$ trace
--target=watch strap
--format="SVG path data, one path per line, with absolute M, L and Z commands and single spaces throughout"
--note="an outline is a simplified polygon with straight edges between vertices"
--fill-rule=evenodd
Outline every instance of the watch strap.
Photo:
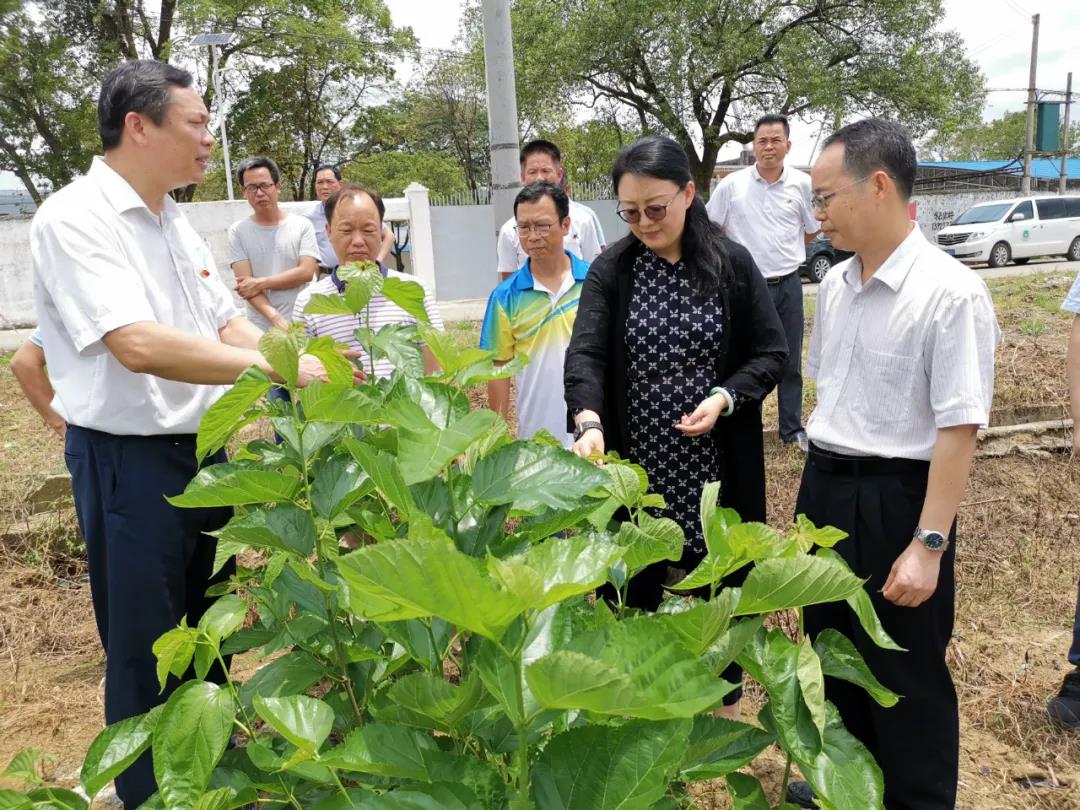
M 577 426 L 574 432 L 574 439 L 576 440 L 581 438 L 581 437 L 587 430 L 594 429 L 599 430 L 602 434 L 604 431 L 603 426 L 599 421 L 589 420 L 581 423 Z

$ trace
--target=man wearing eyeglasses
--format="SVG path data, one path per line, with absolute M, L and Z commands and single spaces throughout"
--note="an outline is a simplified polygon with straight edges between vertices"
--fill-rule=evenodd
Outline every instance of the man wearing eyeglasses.
M 252 211 L 251 216 L 233 224 L 229 230 L 230 263 L 236 276 L 236 291 L 248 304 L 250 320 L 264 330 L 273 327 L 287 328 L 298 291 L 316 276 L 320 253 L 312 223 L 305 217 L 286 213 L 278 205 L 280 190 L 280 172 L 275 162 L 268 157 L 258 156 L 243 161 L 237 171 L 237 177 Z
M 504 363 L 521 354 L 527 355 L 531 361 L 516 377 L 518 438 L 530 438 L 544 428 L 569 448 L 574 438 L 566 431 L 566 408 L 562 385 L 564 358 L 570 340 L 588 264 L 565 247 L 564 241 L 572 226 L 569 199 L 560 187 L 548 182 L 536 182 L 521 189 L 514 202 L 515 228 L 527 256 L 521 268 L 496 287 L 490 296 L 481 332 L 480 348 L 494 351 L 496 361 Z M 488 383 L 489 407 L 507 418 L 509 414 L 510 379 L 499 379 Z
M 820 526 L 835 526 L 849 535 L 834 548 L 866 584 L 869 599 L 894 645 L 887 650 L 872 641 L 854 611 L 842 602 L 805 608 L 805 633 L 816 643 L 829 643 L 823 630 L 837 630 L 850 640 L 881 684 L 902 697 L 894 708 L 881 707 L 858 685 L 827 676 L 826 697 L 835 705 L 847 729 L 869 749 L 884 773 L 884 806 L 909 810 L 942 810 L 955 806 L 959 752 L 958 703 L 945 657 L 954 621 L 954 563 L 957 511 L 967 485 L 979 426 L 987 423 L 993 394 L 994 351 L 1000 337 L 991 297 L 981 277 L 928 242 L 907 212 L 916 172 L 916 152 L 904 128 L 892 122 L 868 118 L 833 133 L 812 170 L 813 200 L 822 229 L 837 247 L 856 254 L 830 271 L 819 287 L 806 371 L 816 380 L 817 403 L 808 421 L 809 450 L 795 510 Z M 814 807 L 802 783 L 787 800 Z
M 324 164 L 317 167 L 315 174 L 315 190 L 318 201 L 306 216 L 313 225 L 320 253 L 319 272 L 328 272 L 339 265 L 336 255 L 328 236 L 325 204 L 330 196 L 342 188 L 342 175 L 338 166 Z M 382 241 L 376 260 L 380 262 L 385 262 L 393 249 L 395 240 L 393 231 L 384 223 L 382 233 Z
M 710 218 L 724 229 L 725 234 L 748 249 L 766 280 L 773 302 L 782 321 L 788 344 L 788 356 L 783 376 L 777 388 L 779 404 L 779 436 L 784 443 L 797 444 L 805 453 L 806 435 L 802 422 L 802 388 L 801 365 L 804 324 L 802 284 L 798 268 L 806 260 L 805 245 L 819 229 L 810 201 L 810 180 L 809 175 L 784 163 L 791 146 L 788 120 L 782 115 L 767 115 L 756 121 L 753 145 L 755 165 L 725 177 L 712 192 L 707 208 Z
M 550 141 L 538 139 L 525 144 L 520 153 L 521 182 L 523 186 L 538 182 L 545 182 L 561 187 L 565 187 L 565 173 L 560 149 Z M 563 239 L 564 248 L 588 264 L 602 252 L 605 246 L 603 232 L 596 214 L 587 206 L 569 200 L 570 227 Z M 509 218 L 501 228 L 497 242 L 498 268 L 501 279 L 506 280 L 525 263 L 529 256 L 515 229 L 515 218 Z

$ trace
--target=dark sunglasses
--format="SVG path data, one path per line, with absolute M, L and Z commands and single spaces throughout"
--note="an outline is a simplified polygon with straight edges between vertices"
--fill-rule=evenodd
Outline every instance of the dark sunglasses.
M 666 203 L 646 205 L 643 209 L 633 208 L 621 208 L 616 211 L 617 215 L 626 222 L 630 224 L 635 224 L 639 222 L 643 213 L 651 222 L 658 222 L 666 218 L 667 210 L 670 205 L 682 190 L 680 188 Z

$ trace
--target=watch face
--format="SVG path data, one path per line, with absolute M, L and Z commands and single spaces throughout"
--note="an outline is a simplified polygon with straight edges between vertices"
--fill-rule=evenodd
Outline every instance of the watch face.
M 942 534 L 935 532 L 928 532 L 923 539 L 923 542 L 926 547 L 931 550 L 940 550 L 945 544 L 945 539 Z

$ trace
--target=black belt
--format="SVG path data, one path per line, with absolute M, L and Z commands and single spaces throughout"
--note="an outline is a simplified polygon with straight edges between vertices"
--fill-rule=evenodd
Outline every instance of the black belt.
M 776 285 L 781 283 L 792 276 L 797 274 L 798 271 L 794 271 L 792 272 L 781 276 L 773 277 L 767 277 L 765 280 L 768 285 Z
M 929 468 L 930 461 L 902 458 L 887 458 L 872 456 L 853 456 L 831 452 L 817 446 L 811 442 L 809 446 L 808 458 L 810 463 L 823 472 L 854 476 L 871 475 L 881 475 L 916 472 L 926 472 Z

